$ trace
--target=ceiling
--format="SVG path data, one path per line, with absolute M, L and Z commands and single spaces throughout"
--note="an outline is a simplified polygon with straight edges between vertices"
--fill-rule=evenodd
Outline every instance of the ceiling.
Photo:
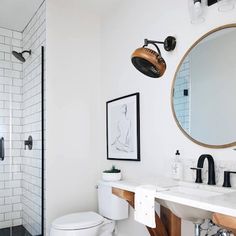
M 1 27 L 22 32 L 25 27 L 28 23 L 37 10 L 44 0 L 0 0 L 0 27 Z
M 1 27 L 22 32 L 28 23 L 39 7 L 45 0 L 0 0 L 0 27 Z M 98 14 L 102 15 L 116 8 L 118 4 L 125 0 L 77 0 L 75 1 L 80 1 L 81 6 L 86 8 L 95 13 Z
M 80 4 L 84 5 L 84 7 L 86 7 L 101 15 L 109 11 L 114 8 L 116 8 L 118 4 L 125 0 L 80 0 Z

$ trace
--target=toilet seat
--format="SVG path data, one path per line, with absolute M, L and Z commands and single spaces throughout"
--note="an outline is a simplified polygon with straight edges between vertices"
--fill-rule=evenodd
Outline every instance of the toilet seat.
M 104 218 L 98 214 L 94 212 L 78 212 L 80 213 L 75 213 L 63 216 L 57 219 L 52 223 L 52 227 L 55 229 L 62 230 L 76 230 L 89 228 L 97 226 L 103 223 L 104 222 Z

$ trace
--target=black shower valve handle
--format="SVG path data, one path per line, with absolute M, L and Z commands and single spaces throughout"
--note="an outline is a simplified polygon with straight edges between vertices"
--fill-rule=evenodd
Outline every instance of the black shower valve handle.
M 236 171 L 224 171 L 224 178 L 223 187 L 231 187 L 230 173 L 231 174 L 236 174 Z
M 5 155 L 4 140 L 3 136 L 1 139 L 0 137 L 0 160 L 3 161 L 4 161 Z
M 189 169 L 196 170 L 196 178 L 195 183 L 203 183 L 202 178 L 202 168 L 194 167 L 193 167 Z
M 26 146 L 28 146 L 28 149 L 31 150 L 32 150 L 33 144 L 33 140 L 32 136 L 29 136 L 27 140 L 24 141 L 24 148 L 26 151 Z

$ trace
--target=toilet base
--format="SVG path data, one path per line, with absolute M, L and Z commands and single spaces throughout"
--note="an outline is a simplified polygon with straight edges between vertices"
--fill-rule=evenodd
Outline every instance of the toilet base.
M 101 236 L 112 236 L 115 229 L 115 221 L 111 220 L 109 220 L 105 218 L 103 225 L 99 228 L 99 230 L 98 235 Z

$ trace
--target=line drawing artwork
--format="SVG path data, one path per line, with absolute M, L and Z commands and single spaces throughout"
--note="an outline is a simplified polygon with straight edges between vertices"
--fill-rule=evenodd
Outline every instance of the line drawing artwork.
M 131 131 L 132 127 L 132 123 L 127 114 L 128 112 L 128 108 L 127 104 L 123 104 L 120 108 L 120 117 L 117 122 L 116 125 L 116 131 L 115 140 L 110 144 L 118 151 L 124 152 L 128 153 L 133 152 L 132 137 L 132 133 Z
M 107 160 L 123 160 L 140 161 L 140 133 L 139 103 L 139 93 L 132 94 L 117 98 L 106 102 L 106 128 L 107 150 Z

